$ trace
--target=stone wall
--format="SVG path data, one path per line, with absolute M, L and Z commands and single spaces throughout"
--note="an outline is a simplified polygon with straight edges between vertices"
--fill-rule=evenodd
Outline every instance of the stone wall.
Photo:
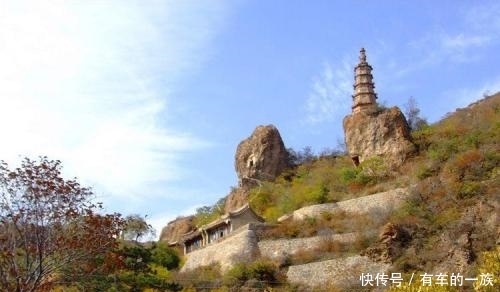
M 258 246 L 260 251 L 261 256 L 277 260 L 294 254 L 301 250 L 312 249 L 319 247 L 326 241 L 337 241 L 341 243 L 350 243 L 356 240 L 356 233 L 347 233 L 345 234 L 336 234 L 325 236 L 317 236 L 305 238 L 284 239 L 268 240 L 263 240 L 258 242 Z
M 364 273 L 370 273 L 375 276 L 378 273 L 385 273 L 389 270 L 390 264 L 378 263 L 372 261 L 367 257 L 357 255 L 349 257 L 335 259 L 319 262 L 310 263 L 301 265 L 290 266 L 287 275 L 288 280 L 290 283 L 313 287 L 320 286 L 332 285 L 340 289 L 345 289 L 350 288 L 361 287 L 360 276 Z
M 324 235 L 307 238 L 268 240 L 259 241 L 259 234 L 266 228 L 266 224 L 247 224 L 233 232 L 227 237 L 218 242 L 187 254 L 187 260 L 181 271 L 191 270 L 201 266 L 205 266 L 219 263 L 223 271 L 226 271 L 238 262 L 251 262 L 261 256 L 273 259 L 280 259 L 293 254 L 302 249 L 313 249 L 320 246 L 326 240 L 335 240 L 345 244 L 356 240 L 356 233 Z M 367 214 L 378 219 L 388 215 L 394 209 L 401 206 L 408 195 L 407 189 L 401 188 L 372 195 L 334 203 L 309 206 L 294 211 L 292 215 L 294 220 L 302 220 L 308 217 L 316 217 L 325 212 L 333 213 L 338 212 L 345 212 L 349 214 Z
M 242 262 L 251 262 L 259 257 L 259 248 L 257 243 L 258 239 L 254 230 L 253 225 L 249 224 L 237 230 L 236 230 L 229 236 L 217 243 L 209 245 L 201 249 L 188 253 L 186 261 L 180 272 L 182 272 L 195 269 L 202 266 L 207 266 L 215 264 L 220 264 L 222 272 L 229 270 L 234 264 Z
M 302 220 L 308 217 L 317 217 L 324 213 L 345 212 L 351 214 L 365 214 L 375 216 L 386 216 L 393 210 L 401 206 L 408 196 L 408 189 L 403 188 L 396 189 L 371 195 L 362 197 L 339 202 L 308 206 L 297 210 L 292 213 L 293 220 Z

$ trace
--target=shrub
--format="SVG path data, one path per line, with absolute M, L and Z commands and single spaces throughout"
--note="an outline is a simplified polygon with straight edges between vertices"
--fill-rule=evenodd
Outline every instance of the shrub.
M 420 180 L 430 177 L 436 174 L 437 170 L 435 168 L 424 165 L 423 165 L 416 169 L 416 177 Z
M 269 261 L 265 260 L 258 260 L 249 264 L 241 263 L 234 265 L 224 276 L 224 283 L 229 286 L 233 286 L 240 287 L 244 285 L 247 281 L 252 280 L 256 280 L 260 282 L 268 283 L 272 283 L 276 281 L 278 273 L 277 266 L 273 263 Z
M 179 267 L 180 259 L 177 253 L 174 249 L 168 247 L 165 243 L 159 242 L 152 248 L 151 255 L 152 262 L 153 262 L 170 270 L 174 269 Z
M 498 287 L 500 284 L 500 246 L 497 246 L 494 250 L 483 252 L 480 257 L 478 264 L 478 274 L 481 275 L 481 274 L 485 275 L 490 274 L 493 279 L 492 282 L 492 286 L 486 285 L 481 286 L 477 281 L 474 284 L 475 291 L 488 292 L 498 291 Z
M 341 169 L 341 175 L 343 182 L 348 183 L 350 183 L 356 180 L 357 177 L 361 170 L 360 168 L 350 167 L 346 167 Z
M 190 271 L 175 274 L 175 278 L 183 287 L 188 287 L 188 292 L 191 287 L 194 291 L 198 291 L 197 288 L 202 287 L 209 289 L 210 288 L 216 288 L 222 285 L 220 280 L 222 276 L 221 272 L 220 265 L 216 264 L 209 266 L 203 266 Z
M 244 284 L 249 278 L 250 271 L 249 270 L 247 264 L 242 263 L 238 263 L 232 267 L 229 271 L 225 273 L 224 278 L 224 283 L 225 285 L 234 286 L 240 286 Z
M 249 274 L 250 278 L 259 280 L 260 281 L 272 282 L 276 280 L 277 272 L 277 268 L 275 264 L 269 261 L 263 260 L 258 260 L 250 264 L 249 269 Z
M 482 183 L 473 181 L 471 182 L 468 181 L 461 184 L 457 195 L 459 199 L 470 198 L 478 195 L 482 193 L 483 189 L 481 184 Z

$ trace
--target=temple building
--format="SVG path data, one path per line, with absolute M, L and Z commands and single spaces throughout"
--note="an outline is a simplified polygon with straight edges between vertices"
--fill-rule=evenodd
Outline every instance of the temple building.
M 370 72 L 374 69 L 367 63 L 365 49 L 361 47 L 359 59 L 359 64 L 354 68 L 355 76 L 354 90 L 352 112 L 355 113 L 364 112 L 371 113 L 375 112 L 377 108 L 377 104 L 376 102 L 377 96 L 374 90 L 375 85 L 374 85 L 372 73 Z
M 184 247 L 184 254 L 187 254 L 193 251 L 222 240 L 231 234 L 236 232 L 239 228 L 252 223 L 263 223 L 266 221 L 253 211 L 247 203 L 246 205 L 232 212 L 227 213 L 216 220 L 184 235 L 181 241 Z

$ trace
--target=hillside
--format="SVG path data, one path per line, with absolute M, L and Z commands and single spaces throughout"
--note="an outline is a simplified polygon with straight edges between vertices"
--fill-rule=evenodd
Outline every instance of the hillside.
M 327 153 L 323 155 L 305 155 L 299 165 L 286 171 L 273 182 L 264 182 L 250 191 L 249 200 L 251 207 L 269 222 L 277 223 L 279 218 L 305 206 L 344 201 L 398 188 L 407 188 L 407 197 L 401 206 L 388 214 L 352 214 L 348 212 L 324 212 L 314 217 L 307 217 L 303 220 L 285 220 L 260 236 L 262 240 L 271 240 L 309 238 L 331 234 L 355 234 L 354 240 L 325 241 L 316 248 L 305 248 L 285 258 L 272 260 L 264 259 L 252 265 L 236 266 L 226 274 L 239 281 L 225 281 L 214 286 L 246 286 L 252 278 L 275 288 L 301 290 L 300 286 L 285 284 L 287 270 L 300 264 L 339 259 L 343 260 L 362 255 L 378 262 L 391 265 L 388 271 L 405 275 L 416 273 L 457 273 L 472 277 L 488 268 L 498 281 L 500 260 L 485 261 L 483 255 L 485 251 L 494 254 L 496 247 L 500 242 L 500 92 L 447 115 L 437 123 L 412 132 L 412 138 L 418 151 L 397 168 L 379 158 L 367 159 L 356 168 L 349 157 L 338 153 Z M 192 272 L 205 282 L 218 277 L 216 269 L 203 269 Z M 179 282 L 196 287 L 200 281 L 187 281 L 185 276 L 179 276 Z M 335 291 L 335 283 L 331 283 L 330 291 Z M 363 271 L 357 271 L 357 279 Z M 472 283 L 463 283 L 471 288 Z

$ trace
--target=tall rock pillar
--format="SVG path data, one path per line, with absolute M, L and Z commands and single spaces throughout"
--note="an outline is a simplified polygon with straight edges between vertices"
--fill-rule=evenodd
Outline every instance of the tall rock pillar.
M 262 181 L 273 181 L 285 169 L 289 166 L 288 161 L 288 154 L 278 129 L 271 124 L 266 126 L 258 126 L 248 138 L 240 142 L 237 148 L 235 156 L 235 169 L 237 173 L 239 181 L 237 188 L 233 189 L 226 199 L 225 211 L 228 212 L 238 208 L 248 203 L 248 194 L 250 189 L 258 184 Z
M 373 81 L 372 68 L 367 61 L 366 52 L 363 48 L 360 50 L 359 63 L 355 68 L 354 87 L 352 113 L 344 118 L 343 123 L 346 144 L 348 152 L 356 166 L 365 160 L 375 156 L 383 157 L 386 161 L 395 166 L 399 165 L 416 149 L 411 141 L 410 131 L 406 119 L 400 109 L 397 107 L 386 109 L 379 109 L 376 102 L 377 96 L 374 90 L 375 86 Z

